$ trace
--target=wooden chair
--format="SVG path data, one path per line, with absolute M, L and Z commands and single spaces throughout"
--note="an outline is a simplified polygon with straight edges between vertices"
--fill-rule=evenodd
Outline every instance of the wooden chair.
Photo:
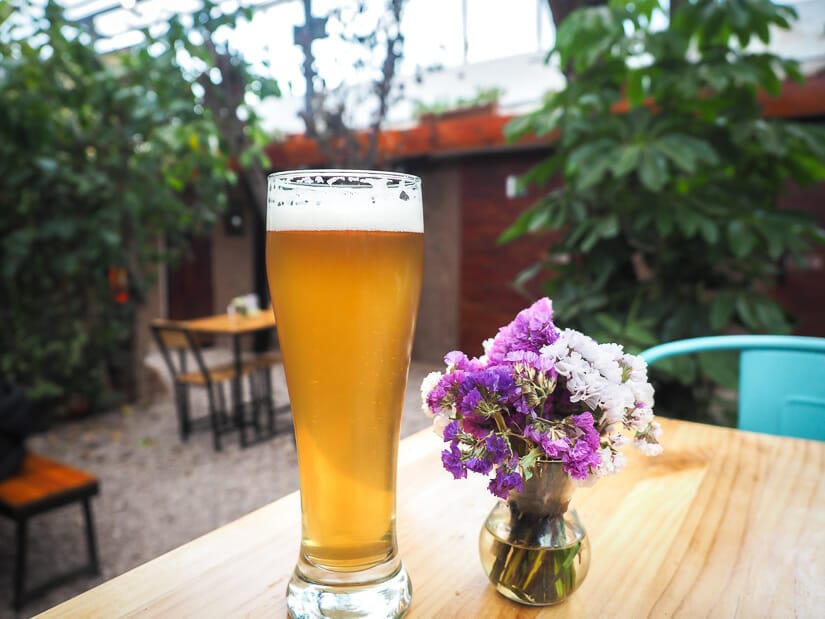
M 209 366 L 204 361 L 197 335 L 175 322 L 163 320 L 154 320 L 151 325 L 151 331 L 172 377 L 176 410 L 178 415 L 181 440 L 186 441 L 192 431 L 202 426 L 199 420 L 192 420 L 188 390 L 193 387 L 204 388 L 207 396 L 209 413 L 206 419 L 212 431 L 214 448 L 220 452 L 222 434 L 238 429 L 241 433 L 241 444 L 246 445 L 244 430 L 246 423 L 243 411 L 237 411 L 241 419 L 233 419 L 227 404 L 223 385 L 246 376 L 250 381 L 250 392 L 254 395 L 250 403 L 253 413 L 252 424 L 259 431 L 258 411 L 266 407 L 270 428 L 274 434 L 274 407 L 271 403 L 272 386 L 267 363 L 262 359 L 252 358 L 241 362 L 239 377 L 234 362 Z M 190 370 L 186 365 L 190 358 L 194 359 L 196 369 Z
M 642 352 L 640 356 L 650 365 L 672 356 L 717 350 L 740 350 L 739 391 L 739 427 L 744 430 L 825 441 L 825 338 L 790 336 L 752 335 L 733 335 L 695 338 L 670 342 L 656 346 Z
M 99 482 L 93 475 L 32 453 L 26 455 L 20 470 L 15 475 L 0 482 L 0 513 L 14 520 L 16 524 L 16 551 L 12 606 L 16 610 L 20 610 L 26 601 L 81 574 L 99 575 L 99 565 L 90 498 L 99 492 Z M 30 591 L 26 591 L 27 543 L 28 518 L 74 502 L 81 502 L 84 511 L 88 560 L 86 565 L 54 578 Z

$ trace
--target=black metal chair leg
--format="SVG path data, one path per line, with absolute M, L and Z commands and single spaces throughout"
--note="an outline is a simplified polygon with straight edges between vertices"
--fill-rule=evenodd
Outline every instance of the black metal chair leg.
M 260 400 L 258 380 L 255 373 L 249 373 L 249 393 L 252 410 L 252 423 L 255 433 L 256 438 L 260 438 L 260 424 L 259 420 L 260 412 Z
M 213 443 L 215 451 L 221 451 L 222 448 L 220 438 L 221 428 L 213 392 L 213 388 L 211 384 L 207 384 L 207 391 L 209 410 L 210 419 L 213 432 Z
M 267 409 L 268 425 L 269 433 L 274 436 L 275 432 L 275 409 L 273 387 L 270 367 L 263 370 L 264 380 L 264 392 L 265 404 Z
M 27 533 L 27 518 L 17 519 L 16 534 L 16 552 L 14 584 L 13 607 L 15 611 L 21 610 L 25 600 L 26 559 Z
M 90 498 L 86 497 L 83 501 L 83 508 L 85 519 L 85 523 L 89 564 L 89 570 L 92 575 L 98 575 L 100 572 L 100 567 L 97 548 L 93 516 L 91 506 Z
M 217 389 L 218 395 L 218 402 L 219 410 L 218 414 L 221 422 L 221 424 L 225 424 L 229 422 L 226 414 L 227 409 L 225 395 L 223 385 L 222 383 L 218 383 L 213 386 Z
M 188 397 L 187 386 L 176 382 L 175 387 L 175 401 L 179 422 L 179 433 L 182 441 L 187 441 L 190 433 L 190 424 L 188 406 Z

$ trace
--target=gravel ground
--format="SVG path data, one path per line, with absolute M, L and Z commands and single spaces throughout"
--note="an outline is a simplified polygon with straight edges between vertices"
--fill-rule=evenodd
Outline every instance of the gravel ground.
M 93 473 L 101 480 L 101 493 L 93 502 L 102 574 L 97 578 L 79 577 L 30 603 L 17 615 L 10 610 L 14 557 L 14 524 L 6 518 L 0 519 L 0 619 L 31 616 L 135 567 L 258 508 L 298 488 L 297 462 L 287 418 L 280 417 L 278 427 L 285 430 L 269 441 L 241 450 L 235 434 L 224 435 L 224 451 L 214 453 L 209 432 L 194 433 L 186 444 L 179 441 L 174 405 L 168 396 L 144 408 L 131 408 L 64 424 L 29 440 L 29 449 Z M 76 504 L 32 518 L 29 525 L 28 578 L 29 587 L 86 560 L 81 505 Z M 422 378 L 435 367 L 414 362 L 410 373 L 402 423 L 402 437 L 428 426 L 430 421 L 420 412 L 419 386 Z M 282 368 L 278 367 L 273 372 L 277 406 L 288 404 Z M 193 411 L 205 410 L 205 400 L 193 399 Z

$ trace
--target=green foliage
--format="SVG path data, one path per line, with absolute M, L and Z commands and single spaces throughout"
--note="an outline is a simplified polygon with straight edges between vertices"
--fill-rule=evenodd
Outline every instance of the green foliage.
M 414 102 L 413 116 L 417 119 L 426 114 L 439 116 L 451 111 L 460 110 L 493 103 L 497 103 L 503 93 L 503 89 L 496 87 L 489 88 L 479 88 L 474 96 L 465 98 L 461 97 L 453 102 L 441 100 L 429 104 L 418 101 Z
M 614 0 L 606 6 L 574 12 L 561 26 L 552 53 L 571 74 L 565 89 L 549 96 L 540 110 L 511 122 L 509 136 L 558 134 L 552 155 L 522 178 L 522 182 L 542 185 L 557 175 L 565 182 L 520 216 L 501 239 L 507 241 L 537 230 L 564 229 L 564 236 L 548 250 L 546 292 L 553 297 L 559 323 L 580 328 L 601 339 L 617 340 L 636 350 L 664 341 L 736 330 L 783 333 L 790 329 L 789 318 L 767 294 L 782 260 L 802 260 L 811 241 L 822 241 L 825 235 L 808 215 L 777 207 L 777 200 L 790 181 L 802 185 L 825 179 L 825 133 L 819 128 L 763 117 L 757 97 L 759 90 L 778 95 L 783 79 L 801 79 L 797 63 L 746 48 L 753 40 L 768 42 L 770 28 L 788 28 L 795 11 L 766 0 L 697 0 L 680 4 L 665 30 L 650 28 L 655 13 L 663 11 L 658 0 Z M 686 383 L 704 366 L 694 361 L 673 371 Z M 534 267 L 520 277 L 522 281 L 547 270 Z
M 33 399 L 59 401 L 72 394 L 97 400 L 114 366 L 127 364 L 134 314 L 156 265 L 173 259 L 184 248 L 189 235 L 208 230 L 225 203 L 225 184 L 233 178 L 220 147 L 222 136 L 208 107 L 201 105 L 179 63 L 175 46 L 145 44 L 126 51 L 100 56 L 94 51 L 89 34 L 80 25 L 66 22 L 58 5 L 49 1 L 41 18 L 18 19 L 37 14 L 32 4 L 23 0 L 6 4 L 0 14 L 0 288 L 2 333 L 0 337 L 0 380 L 24 385 Z M 129 302 L 116 303 L 107 277 L 110 266 L 127 271 Z

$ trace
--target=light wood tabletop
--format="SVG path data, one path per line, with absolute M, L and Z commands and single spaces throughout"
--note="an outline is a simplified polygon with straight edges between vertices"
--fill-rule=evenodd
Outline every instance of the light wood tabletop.
M 276 324 L 272 308 L 266 308 L 253 315 L 223 314 L 188 320 L 179 321 L 176 323 L 194 332 L 216 334 L 236 335 L 275 328 Z
M 590 535 L 592 547 L 590 574 L 572 598 L 559 606 L 533 610 L 506 600 L 489 585 L 480 565 L 477 547 L 479 529 L 493 502 L 481 478 L 456 481 L 440 467 L 440 439 L 427 430 L 403 440 L 399 460 L 398 522 L 400 550 L 413 582 L 413 603 L 408 617 L 806 617 L 821 616 L 825 605 L 825 443 L 777 437 L 663 419 L 664 455 L 648 459 L 628 449 L 628 467 L 617 475 L 576 491 L 573 501 Z M 128 615 L 220 617 L 285 617 L 284 592 L 298 552 L 300 529 L 299 496 L 295 492 L 44 613 L 48 617 L 111 617 Z

